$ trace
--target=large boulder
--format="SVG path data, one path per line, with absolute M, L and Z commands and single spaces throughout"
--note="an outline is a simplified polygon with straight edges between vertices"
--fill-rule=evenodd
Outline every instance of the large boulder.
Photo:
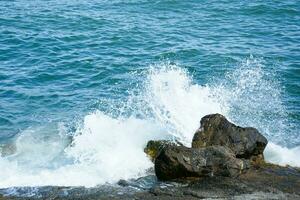
M 262 157 L 265 148 L 267 144 L 267 140 L 257 129 L 249 127 L 245 128 L 237 126 L 229 121 L 223 116 L 219 114 L 212 114 L 206 116 L 201 119 L 201 126 L 194 136 L 192 143 L 192 148 L 199 148 L 208 147 L 214 145 L 218 145 L 225 146 L 231 149 L 236 156 L 236 157 L 241 158 L 249 159 L 253 157 L 258 158 Z
M 182 146 L 169 145 L 164 147 L 160 152 L 158 156 L 155 160 L 155 173 L 159 180 L 169 180 L 192 177 L 218 176 L 222 176 L 235 177 L 242 173 L 248 166 L 245 160 L 237 159 L 234 154 L 231 150 L 225 147 L 219 146 L 212 146 L 204 148 L 190 148 Z

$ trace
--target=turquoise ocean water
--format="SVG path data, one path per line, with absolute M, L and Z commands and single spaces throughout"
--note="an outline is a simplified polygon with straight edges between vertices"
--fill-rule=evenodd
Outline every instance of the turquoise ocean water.
M 300 4 L 298 0 L 278 1 L 223 1 L 131 0 L 127 1 L 63 0 L 1 0 L 0 5 L 0 145 L 2 153 L 0 160 L 0 187 L 52 185 L 76 185 L 93 186 L 107 182 L 115 182 L 121 178 L 125 179 L 142 176 L 152 164 L 143 153 L 142 149 L 148 139 L 167 138 L 177 138 L 188 145 L 194 132 L 198 128 L 200 118 L 206 114 L 220 112 L 239 125 L 256 127 L 271 141 L 267 156 L 272 162 L 299 166 L 300 124 Z M 65 175 L 64 180 L 59 179 L 61 173 Z

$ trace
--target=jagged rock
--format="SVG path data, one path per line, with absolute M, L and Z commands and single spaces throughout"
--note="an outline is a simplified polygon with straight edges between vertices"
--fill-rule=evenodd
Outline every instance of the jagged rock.
M 165 146 L 170 145 L 183 145 L 179 143 L 175 143 L 171 141 L 165 140 L 150 140 L 147 144 L 145 148 L 144 147 L 144 152 L 148 155 L 152 162 L 154 162 L 154 161 L 160 152 Z
M 238 158 L 242 158 L 249 159 L 253 157 L 261 158 L 264 150 L 267 144 L 267 140 L 257 129 L 249 127 L 245 128 L 237 126 L 229 121 L 223 116 L 219 114 L 213 114 L 205 116 L 201 120 L 201 126 L 194 136 L 192 144 L 192 148 L 199 148 L 206 147 L 214 145 L 218 145 L 225 146 L 231 149 Z
M 163 180 L 168 180 L 184 178 L 192 177 L 213 176 L 222 176 L 235 177 L 242 173 L 247 167 L 246 162 L 240 159 L 237 159 L 231 150 L 225 147 L 219 146 L 212 146 L 204 148 L 189 148 L 182 146 L 168 145 L 163 148 L 158 156 L 155 160 L 155 172 L 158 179 Z

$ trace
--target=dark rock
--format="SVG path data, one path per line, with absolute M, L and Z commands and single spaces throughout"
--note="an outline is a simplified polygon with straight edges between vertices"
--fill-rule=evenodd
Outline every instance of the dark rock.
M 154 162 L 154 161 L 159 154 L 160 152 L 165 146 L 170 145 L 183 145 L 179 143 L 175 143 L 171 141 L 165 140 L 150 140 L 147 144 L 145 148 L 144 147 L 144 152 L 148 155 L 150 159 Z
M 189 181 L 185 184 L 163 183 L 160 182 L 156 185 L 148 190 L 133 190 L 131 186 L 126 187 L 104 186 L 104 185 L 93 188 L 77 187 L 55 187 L 57 186 L 46 187 L 46 192 L 37 192 L 42 189 L 36 187 L 29 189 L 30 193 L 25 193 L 28 195 L 19 196 L 25 187 L 8 189 L 11 194 L 7 196 L 2 195 L 7 189 L 0 189 L 0 200 L 30 200 L 34 199 L 43 200 L 117 200 L 121 199 L 126 200 L 140 199 L 141 200 L 186 200 L 209 199 L 255 199 L 259 200 L 270 199 L 277 199 L 300 200 L 300 170 L 296 168 L 278 166 L 270 164 L 266 164 L 257 169 L 253 168 L 235 178 L 227 177 L 203 177 Z M 33 190 L 36 195 L 31 197 Z
M 131 184 L 127 181 L 123 179 L 120 180 L 116 183 L 121 186 L 126 187 L 130 185 Z
M 249 127 L 245 128 L 237 126 L 229 121 L 223 116 L 219 114 L 214 114 L 205 116 L 201 120 L 201 126 L 199 130 L 195 133 L 192 144 L 192 148 L 201 148 L 210 146 L 214 145 L 218 145 L 225 146 L 231 149 L 238 158 L 244 158 L 248 159 L 254 156 L 262 157 L 265 148 L 267 144 L 267 140 L 257 129 Z
M 162 188 L 156 191 L 156 196 L 161 197 L 160 199 L 167 199 L 165 194 L 172 189 L 172 198 L 168 199 L 190 199 L 191 197 L 209 199 L 281 199 L 300 199 L 300 189 L 299 191 L 300 183 L 300 170 L 293 168 L 283 167 L 275 165 L 267 164 L 258 169 L 250 169 L 246 172 L 235 178 L 229 177 L 221 177 L 217 176 L 211 177 L 201 177 L 200 179 L 192 181 L 186 186 L 179 187 L 175 189 L 171 188 Z
M 212 146 L 204 148 L 189 148 L 182 146 L 169 145 L 163 148 L 158 156 L 155 160 L 155 172 L 159 180 L 171 180 L 176 179 L 193 177 L 212 176 L 221 176 L 236 177 L 244 171 L 248 165 L 241 159 L 237 159 L 230 149 L 220 146 Z

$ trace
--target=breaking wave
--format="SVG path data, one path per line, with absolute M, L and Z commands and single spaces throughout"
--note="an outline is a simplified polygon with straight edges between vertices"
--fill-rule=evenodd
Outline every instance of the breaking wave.
M 144 153 L 143 149 L 149 139 L 176 139 L 189 147 L 195 130 L 199 127 L 199 120 L 207 114 L 220 113 L 224 115 L 230 120 L 240 125 L 257 127 L 270 141 L 266 149 L 266 159 L 271 162 L 286 165 L 300 166 L 300 161 L 297 156 L 300 152 L 299 146 L 289 149 L 284 146 L 298 139 L 296 133 L 292 133 L 285 109 L 282 103 L 280 85 L 274 75 L 266 72 L 262 61 L 251 58 L 241 64 L 238 68 L 226 73 L 222 79 L 213 79 L 205 85 L 198 84 L 187 71 L 179 66 L 168 63 L 153 66 L 145 73 L 132 75 L 139 76 L 144 80 L 134 88 L 117 115 L 106 111 L 97 110 L 85 116 L 82 122 L 76 128 L 75 134 L 71 137 L 64 124 L 50 124 L 40 127 L 32 127 L 22 132 L 18 138 L 11 144 L 2 148 L 2 156 L 0 160 L 0 187 L 57 185 L 64 186 L 82 186 L 91 187 L 106 183 L 114 183 L 121 179 L 136 178 L 147 174 L 153 165 Z

